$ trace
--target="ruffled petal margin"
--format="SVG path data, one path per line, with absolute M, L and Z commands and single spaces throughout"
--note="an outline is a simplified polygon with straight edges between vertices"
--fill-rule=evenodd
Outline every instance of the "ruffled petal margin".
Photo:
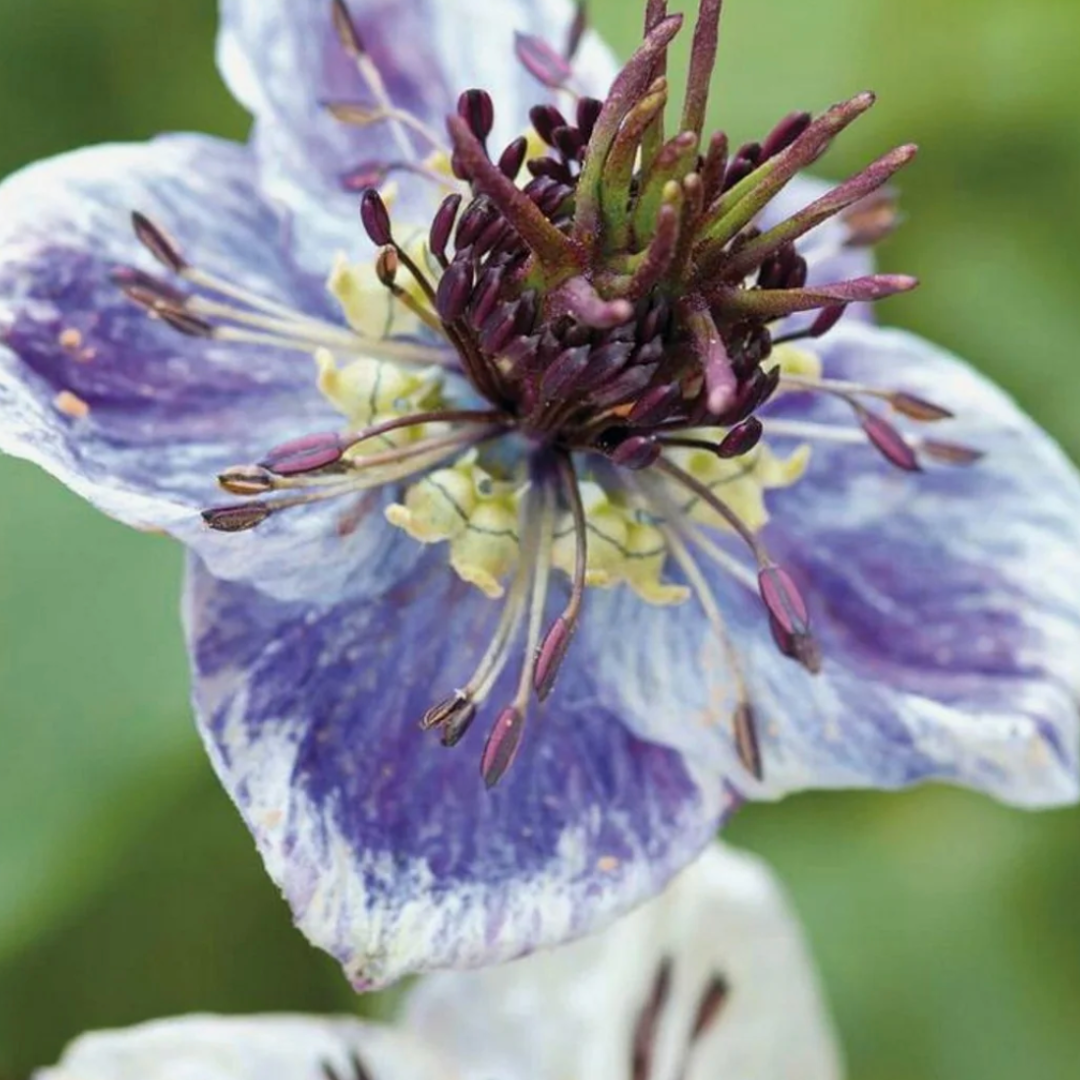
M 196 560 L 190 564 L 185 611 L 200 728 L 219 776 L 247 822 L 272 877 L 281 887 L 304 934 L 339 959 L 357 988 L 384 985 L 408 972 L 497 962 L 589 932 L 654 893 L 710 840 L 732 801 L 721 785 L 698 775 L 678 753 L 634 738 L 581 662 L 569 663 L 550 706 L 535 711 L 517 762 L 497 788 L 486 791 L 477 767 L 486 727 L 514 690 L 506 675 L 492 696 L 493 707 L 457 747 L 448 751 L 416 726 L 426 708 L 464 682 L 488 642 L 498 606 L 455 579 L 438 551 L 420 557 L 398 587 L 371 603 L 290 604 L 212 578 Z

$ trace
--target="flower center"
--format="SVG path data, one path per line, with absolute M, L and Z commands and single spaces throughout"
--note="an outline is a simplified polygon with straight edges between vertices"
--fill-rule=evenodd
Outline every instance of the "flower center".
M 731 150 L 723 132 L 705 141 L 702 130 L 717 41 L 720 0 L 701 0 L 681 121 L 673 135 L 666 128 L 666 51 L 683 21 L 655 0 L 649 2 L 644 40 L 602 101 L 573 93 L 573 60 L 528 37 L 518 39 L 518 55 L 537 79 L 570 99 L 571 117 L 549 102 L 530 111 L 534 132 L 491 154 L 495 104 L 481 89 L 463 92 L 447 125 L 451 145 L 392 103 L 342 0 L 330 9 L 343 47 L 354 60 L 371 102 L 329 105 L 343 123 L 390 125 L 404 159 L 352 170 L 346 186 L 361 189 L 361 220 L 379 255 L 371 268 L 337 261 L 328 280 L 347 325 L 314 320 L 193 268 L 160 229 L 136 214 L 136 232 L 149 250 L 193 292 L 132 269 L 117 274 L 128 295 L 181 332 L 249 345 L 284 345 L 315 355 L 319 388 L 345 418 L 343 430 L 300 438 L 221 474 L 222 487 L 246 501 L 204 511 L 208 526 L 224 532 L 246 531 L 284 510 L 411 478 L 387 520 L 421 543 L 447 543 L 452 569 L 502 606 L 492 639 L 472 675 L 421 720 L 450 747 L 461 740 L 514 657 L 520 658 L 516 693 L 497 715 L 480 761 L 489 787 L 503 776 L 517 755 L 531 701 L 549 696 L 583 612 L 587 587 L 627 586 L 648 604 L 700 603 L 737 683 L 730 719 L 733 744 L 748 772 L 760 779 L 763 765 L 743 676 L 721 610 L 698 560 L 707 559 L 759 595 L 779 650 L 815 672 L 822 662 L 796 582 L 764 548 L 765 493 L 802 477 L 813 439 L 865 438 L 896 467 L 917 471 L 925 460 L 967 465 L 978 452 L 940 441 L 906 437 L 873 402 L 915 422 L 948 418 L 948 411 L 905 393 L 825 379 L 815 355 L 798 344 L 827 335 L 851 305 L 913 288 L 911 277 L 878 275 L 810 286 L 811 264 L 827 256 L 813 230 L 835 217 L 834 245 L 870 243 L 891 228 L 896 215 L 882 187 L 915 153 L 902 146 L 778 225 L 760 224 L 772 199 L 874 101 L 864 93 L 815 117 L 790 114 L 762 141 Z M 397 169 L 435 187 L 442 198 L 428 227 L 417 232 L 392 226 L 386 178 Z M 842 428 L 770 418 L 766 407 L 779 394 L 825 393 L 849 404 L 857 424 Z M 547 623 L 553 568 L 567 575 L 570 589 L 560 614 Z M 762 440 L 766 433 L 801 443 L 784 458 Z M 788 317 L 811 312 L 793 329 Z M 664 579 L 669 562 L 681 581 Z

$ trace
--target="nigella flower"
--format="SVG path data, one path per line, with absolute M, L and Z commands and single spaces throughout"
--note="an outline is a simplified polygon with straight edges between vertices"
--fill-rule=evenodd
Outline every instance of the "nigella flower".
M 36 1073 L 36 1080 L 400 1080 L 482 1079 L 563 1080 L 568 1077 L 595 1077 L 601 1080 L 701 1080 L 726 1075 L 751 1080 L 833 1080 L 841 1075 L 838 1052 L 800 929 L 768 869 L 751 857 L 717 846 L 684 872 L 665 893 L 601 934 L 521 961 L 476 972 L 444 972 L 421 980 L 410 990 L 396 1025 L 382 1025 L 350 1019 L 295 1016 L 220 1017 L 194 1016 L 158 1021 L 121 1031 L 89 1033 L 72 1043 L 57 1066 Z
M 901 147 L 831 190 L 797 178 L 874 100 L 863 93 L 819 115 L 791 114 L 760 142 L 736 148 L 703 127 L 721 5 L 701 0 L 681 114 L 664 60 L 683 19 L 649 0 L 642 48 L 614 75 L 600 44 L 563 0 L 473 5 L 454 0 L 225 0 L 220 54 L 227 80 L 256 117 L 250 148 L 190 135 L 84 151 L 27 169 L 0 189 L 0 445 L 43 465 L 112 515 L 183 539 L 192 549 L 185 605 L 199 724 L 213 761 L 306 935 L 339 958 L 357 986 L 387 981 L 405 971 L 499 960 L 588 931 L 650 895 L 700 851 L 734 804 L 810 786 L 901 786 L 932 777 L 973 785 L 1014 803 L 1044 806 L 1076 796 L 1075 659 L 1080 652 L 1080 484 L 1060 452 L 1012 403 L 961 362 L 907 334 L 876 328 L 866 302 L 912 287 L 912 278 L 873 274 L 866 248 L 895 224 L 889 180 L 914 152 Z

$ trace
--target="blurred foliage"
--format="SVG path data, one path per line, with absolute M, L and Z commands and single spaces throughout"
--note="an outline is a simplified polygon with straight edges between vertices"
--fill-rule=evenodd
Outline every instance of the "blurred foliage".
M 187 716 L 185 667 L 176 613 L 180 558 L 167 542 L 127 533 L 24 464 L 0 460 L 0 747 L 0 1078 L 20 1078 L 81 1030 L 191 1010 L 348 1009 L 355 1005 L 333 963 L 304 944 L 262 871 L 244 828 L 213 781 Z M 730 0 L 713 115 L 738 138 L 759 135 L 792 107 L 817 108 L 869 86 L 883 99 L 824 164 L 835 175 L 851 170 L 897 142 L 919 141 L 924 153 L 902 181 L 908 224 L 882 253 L 886 267 L 919 273 L 925 288 L 889 306 L 886 317 L 950 346 L 1005 384 L 1075 454 L 1080 454 L 1080 366 L 1072 360 L 1080 241 L 1079 6 L 1071 0 Z M 819 794 L 746 810 L 730 830 L 732 838 L 769 856 L 785 876 L 807 921 L 856 1079 L 1075 1080 L 1080 1052 L 1080 813 L 1022 815 L 961 791 L 925 790 L 901 796 Z M 0 173 L 77 145 L 186 128 L 242 137 L 246 124 L 213 69 L 214 1 L 151 4 L 142 0 L 0 0 Z M 624 56 L 636 41 L 637 3 L 594 0 L 595 21 Z

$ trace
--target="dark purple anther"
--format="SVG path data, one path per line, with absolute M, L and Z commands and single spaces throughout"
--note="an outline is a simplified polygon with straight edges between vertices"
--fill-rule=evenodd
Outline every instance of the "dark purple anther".
M 183 292 L 170 284 L 134 267 L 118 266 L 110 272 L 110 280 L 121 289 L 132 300 L 147 308 L 152 309 L 160 302 L 181 310 L 189 299 Z
M 807 112 L 795 112 L 782 119 L 765 140 L 761 148 L 761 159 L 766 161 L 787 148 L 809 127 L 812 120 L 811 114 Z
M 385 246 L 393 244 L 393 240 L 389 214 L 382 198 L 378 191 L 373 188 L 368 188 L 361 197 L 361 219 L 366 232 L 372 242 L 378 246 Z
M 474 721 L 478 711 L 477 707 L 472 700 L 462 700 L 457 708 L 442 722 L 440 740 L 442 745 L 447 748 L 453 748 L 462 740 Z
M 809 616 L 807 608 L 799 590 L 788 573 L 778 565 L 768 564 L 761 568 L 758 575 L 759 589 L 767 610 L 785 634 L 793 637 L 808 636 L 810 632 Z
M 187 336 L 199 338 L 213 338 L 214 330 L 212 325 L 199 317 L 190 314 L 183 310 L 159 303 L 154 306 L 153 313 L 173 329 Z
M 652 436 L 632 435 L 618 444 L 611 453 L 610 458 L 617 465 L 632 470 L 639 470 L 647 468 L 655 463 L 660 456 L 662 448 Z
M 566 184 L 572 179 L 568 166 L 560 159 L 554 157 L 531 158 L 526 164 L 527 171 L 535 178 L 547 178 L 557 180 Z
M 458 250 L 471 246 L 497 215 L 497 211 L 490 203 L 483 199 L 479 199 L 471 203 L 459 220 L 455 236 L 455 245 Z
M 498 305 L 485 322 L 480 333 L 480 344 L 485 353 L 497 356 L 516 334 L 516 329 L 519 310 L 516 302 L 505 302 Z
M 280 476 L 292 476 L 322 469 L 339 462 L 346 446 L 337 432 L 322 432 L 292 440 L 269 451 L 258 465 Z
M 498 161 L 498 169 L 510 179 L 515 180 L 519 174 L 524 163 L 528 149 L 528 140 L 523 135 L 514 140 L 505 148 Z
M 564 53 L 567 61 L 573 61 L 579 49 L 588 26 L 588 20 L 586 0 L 577 0 L 575 7 L 575 13 L 569 29 Z
M 551 145 L 553 132 L 558 128 L 568 126 L 568 122 L 559 109 L 552 105 L 538 105 L 531 108 L 529 114 L 531 122 L 537 133 L 543 141 Z
M 212 508 L 202 511 L 201 515 L 206 525 L 215 531 L 233 533 L 248 531 L 263 523 L 273 511 L 273 507 L 259 502 L 224 507 Z
M 820 312 L 807 331 L 807 336 L 814 339 L 822 337 L 836 326 L 847 310 L 847 305 L 841 304 L 828 307 Z
M 793 635 L 787 632 L 776 618 L 769 614 L 770 630 L 776 646 L 783 655 L 795 660 L 811 673 L 816 674 L 820 671 L 822 659 L 819 647 L 812 636 Z
M 585 141 L 579 129 L 572 127 L 567 126 L 554 129 L 552 133 L 552 141 L 554 146 L 564 158 L 570 161 L 576 160 L 580 157 L 585 146 Z
M 479 328 L 486 322 L 498 301 L 504 278 L 504 271 L 497 267 L 483 272 L 473 292 L 472 307 L 470 314 L 470 321 L 474 327 Z
M 741 763 L 754 778 L 760 781 L 763 777 L 763 768 L 756 722 L 752 707 L 748 702 L 741 702 L 737 707 L 733 716 L 733 729 L 735 748 Z
M 669 383 L 648 389 L 635 404 L 627 417 L 627 422 L 632 425 L 649 426 L 668 417 L 674 407 L 683 397 L 682 387 L 677 383 Z
M 462 196 L 456 193 L 446 197 L 441 204 L 433 220 L 429 237 L 429 245 L 432 255 L 442 262 L 445 258 L 447 245 L 462 201 Z
M 563 398 L 576 388 L 588 371 L 591 351 L 589 346 L 585 345 L 565 350 L 545 369 L 541 382 L 541 397 L 546 402 L 553 402 Z
M 150 221 L 146 216 L 137 211 L 132 213 L 131 220 L 136 237 L 155 259 L 174 273 L 182 273 L 188 265 L 175 244 L 164 231 Z
M 576 113 L 577 125 L 585 142 L 590 138 L 603 108 L 603 102 L 595 98 L 583 97 L 578 100 Z
M 626 341 L 616 341 L 593 349 L 589 360 L 588 379 L 589 385 L 598 385 L 612 378 L 625 368 L 634 350 L 634 343 Z
M 923 398 L 904 392 L 897 391 L 889 394 L 887 400 L 893 409 L 909 419 L 924 422 L 933 422 L 953 418 L 954 413 Z
M 357 26 L 351 17 L 344 0 L 332 0 L 331 13 L 333 28 L 343 48 L 347 54 L 355 59 L 361 57 L 365 51 L 364 45 Z
M 763 425 L 758 418 L 752 416 L 731 429 L 721 441 L 717 448 L 718 455 L 722 458 L 734 458 L 742 456 L 751 450 L 759 443 L 763 433 Z
M 488 789 L 493 788 L 505 775 L 512 765 L 520 747 L 525 725 L 525 718 L 522 712 L 514 706 L 509 706 L 501 712 L 488 737 L 481 759 L 480 770 L 483 781 Z
M 920 471 L 921 466 L 914 450 L 895 427 L 883 418 L 858 405 L 856 412 L 860 424 L 873 446 L 895 467 L 911 472 Z
M 473 271 L 471 262 L 462 259 L 454 261 L 443 274 L 438 284 L 436 294 L 436 308 L 443 322 L 452 324 L 464 315 L 473 290 Z
M 246 497 L 265 494 L 273 490 L 275 486 L 274 476 L 267 470 L 259 466 L 245 465 L 230 468 L 218 476 L 218 484 L 231 494 Z
M 728 191 L 752 173 L 756 167 L 749 160 L 742 158 L 735 158 L 727 167 L 722 186 L 722 191 Z
M 966 466 L 974 464 L 981 460 L 985 455 L 985 451 L 960 444 L 927 439 L 920 442 L 920 449 L 925 455 L 938 463 L 957 466 Z
M 457 105 L 458 114 L 469 126 L 476 138 L 483 144 L 486 140 L 494 127 L 494 105 L 491 97 L 486 91 L 478 89 L 470 89 L 463 92 L 459 97 Z
M 573 72 L 567 60 L 542 39 L 534 35 L 519 32 L 515 34 L 515 52 L 520 62 L 532 76 L 549 89 L 560 89 L 568 83 L 572 77 Z
M 573 636 L 574 626 L 561 614 L 555 621 L 540 644 L 535 658 L 534 687 L 538 700 L 543 701 L 548 697 L 554 687 L 559 670 L 566 655 Z

